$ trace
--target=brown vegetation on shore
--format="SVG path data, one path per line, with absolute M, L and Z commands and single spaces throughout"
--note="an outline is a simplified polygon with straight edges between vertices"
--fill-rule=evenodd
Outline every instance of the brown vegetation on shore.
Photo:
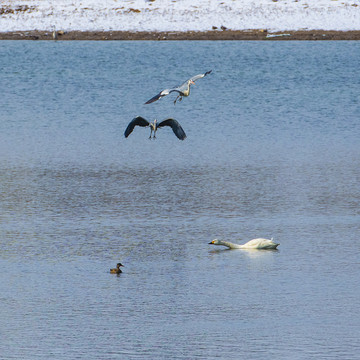
M 277 32 L 271 33 L 264 29 L 256 30 L 239 30 L 237 31 L 225 29 L 227 30 L 199 31 L 175 32 L 152 32 L 106 31 L 57 31 L 56 35 L 50 31 L 26 31 L 6 32 L 0 33 L 0 40 L 52 40 L 55 38 L 58 40 L 360 40 L 360 30 L 356 31 L 350 31 L 306 30 Z

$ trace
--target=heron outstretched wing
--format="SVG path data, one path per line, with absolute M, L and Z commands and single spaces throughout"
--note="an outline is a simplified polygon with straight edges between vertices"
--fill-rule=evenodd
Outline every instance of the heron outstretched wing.
M 192 80 L 190 81 L 194 82 L 199 79 L 204 77 L 212 72 L 212 70 L 208 71 L 203 74 L 199 74 L 194 76 L 187 81 Z
M 167 95 L 171 92 L 172 89 L 167 89 L 163 90 L 159 93 L 147 101 L 146 100 L 145 104 L 149 104 L 156 101 L 161 98 Z
M 183 93 L 188 87 L 189 86 L 188 83 L 193 83 L 197 80 L 204 77 L 212 72 L 212 70 L 210 70 L 203 74 L 199 74 L 194 76 L 187 80 L 182 84 L 179 86 L 172 89 L 171 90 L 170 92 L 175 91 L 180 92 L 178 93 Z
M 186 135 L 183 129 L 177 120 L 171 118 L 167 118 L 169 119 L 166 119 L 157 124 L 157 128 L 165 126 L 170 126 L 172 129 L 175 135 L 181 140 L 185 140 L 186 136 Z
M 144 127 L 149 126 L 150 122 L 148 121 L 144 118 L 140 116 L 136 116 L 138 117 L 133 118 L 129 124 L 128 125 L 124 133 L 124 136 L 127 138 L 131 133 L 135 127 L 135 126 L 139 126 Z

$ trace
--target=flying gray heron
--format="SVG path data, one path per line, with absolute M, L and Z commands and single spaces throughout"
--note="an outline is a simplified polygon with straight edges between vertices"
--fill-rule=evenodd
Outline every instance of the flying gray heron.
M 153 133 L 153 139 L 157 138 L 156 137 L 156 133 L 157 129 L 166 126 L 170 126 L 177 138 L 181 140 L 185 140 L 186 135 L 183 129 L 176 119 L 168 118 L 158 123 L 156 119 L 152 122 L 150 122 L 141 116 L 137 116 L 129 123 L 124 133 L 125 139 L 129 136 L 135 127 L 136 126 L 146 127 L 150 127 L 150 134 L 149 139 L 151 139 Z
M 200 74 L 196 75 L 189 79 L 179 86 L 172 88 L 163 90 L 159 93 L 146 102 L 145 103 L 145 104 L 149 104 L 154 102 L 167 95 L 173 92 L 177 92 L 179 94 L 174 101 L 174 104 L 176 104 L 177 100 L 181 101 L 183 97 L 186 97 L 190 95 L 190 85 L 195 85 L 195 81 L 199 79 L 204 77 L 212 72 L 212 70 L 205 72 L 204 74 Z

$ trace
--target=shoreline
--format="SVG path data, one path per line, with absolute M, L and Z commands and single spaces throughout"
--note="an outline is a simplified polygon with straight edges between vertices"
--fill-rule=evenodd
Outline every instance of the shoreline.
M 344 31 L 320 30 L 296 30 L 276 32 L 269 32 L 265 29 L 253 30 L 227 30 L 197 31 L 188 31 L 184 32 L 170 31 L 163 32 L 149 31 L 141 31 L 137 32 L 125 31 L 62 31 L 60 30 L 55 32 L 49 31 L 36 31 L 38 30 L 24 31 L 0 32 L 0 40 L 57 40 L 68 41 L 77 40 L 81 41 L 88 40 L 98 41 L 115 40 L 144 40 L 148 41 L 185 40 L 277 40 L 360 40 L 360 30 Z

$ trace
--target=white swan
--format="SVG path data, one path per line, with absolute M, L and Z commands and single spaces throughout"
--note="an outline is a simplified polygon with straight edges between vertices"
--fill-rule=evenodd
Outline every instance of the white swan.
M 257 238 L 255 239 L 251 240 L 246 243 L 242 245 L 216 239 L 212 240 L 209 244 L 216 245 L 222 245 L 227 247 L 230 249 L 275 249 L 281 244 L 273 242 L 273 239 Z

